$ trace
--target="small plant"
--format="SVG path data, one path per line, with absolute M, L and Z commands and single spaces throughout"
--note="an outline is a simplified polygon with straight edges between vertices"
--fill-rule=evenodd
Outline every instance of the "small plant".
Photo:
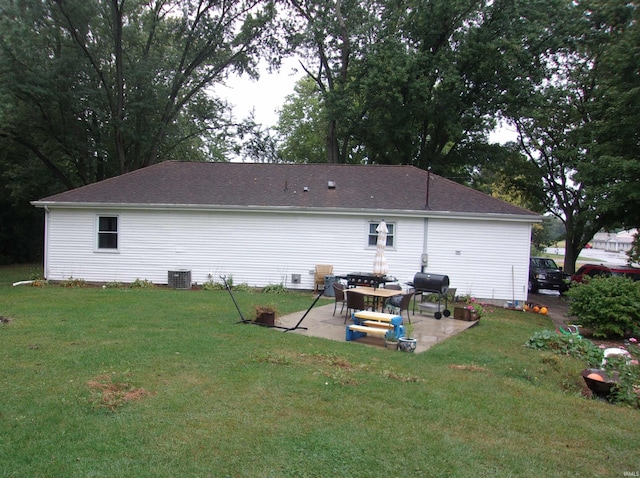
M 146 279 L 142 280 L 138 278 L 133 282 L 131 283 L 130 287 L 133 288 L 153 288 L 154 284 L 150 281 Z
M 405 327 L 404 325 L 405 331 L 405 338 L 414 338 L 414 326 L 412 323 L 408 323 Z
M 398 342 L 398 339 L 396 335 L 392 329 L 391 329 L 387 331 L 385 335 L 385 341 L 388 342 Z
M 211 291 L 217 291 L 224 290 L 226 289 L 223 283 L 212 281 L 214 280 L 210 279 L 207 282 L 203 283 L 202 287 L 204 290 Z
M 69 278 L 61 282 L 62 287 L 67 288 L 82 288 L 87 287 L 87 282 L 83 279 L 74 279 L 71 275 Z
M 116 281 L 112 281 L 107 283 L 104 285 L 104 288 L 122 288 L 124 287 L 124 283 L 122 282 Z
M 263 293 L 278 294 L 285 294 L 290 292 L 285 288 L 285 287 L 283 283 L 279 283 L 281 284 L 270 284 L 264 287 L 262 290 Z
M 488 305 L 480 302 L 474 297 L 468 296 L 465 299 L 465 309 L 471 310 L 476 316 L 479 320 L 483 316 L 488 312 Z
M 577 336 L 560 334 L 551 330 L 542 330 L 531 336 L 525 344 L 529 348 L 537 350 L 546 350 L 551 351 L 559 355 L 567 355 L 585 361 L 589 367 L 599 367 L 603 359 L 603 350 L 598 347 L 589 340 Z

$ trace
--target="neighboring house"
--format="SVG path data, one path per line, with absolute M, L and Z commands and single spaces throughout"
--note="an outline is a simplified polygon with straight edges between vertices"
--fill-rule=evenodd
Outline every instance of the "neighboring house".
M 219 275 L 233 276 L 233 282 L 261 286 L 281 283 L 292 289 L 312 289 L 315 264 L 332 264 L 336 275 L 354 272 L 371 272 L 375 254 L 375 227 L 384 218 L 390 229 L 386 254 L 390 274 L 402 282 L 411 281 L 417 271 L 448 275 L 458 294 L 500 301 L 526 299 L 531 230 L 532 223 L 541 221 L 538 215 L 415 167 L 371 165 L 215 163 L 169 161 L 32 202 L 45 210 L 45 236 L 44 273 L 48 280 L 82 279 L 92 282 L 131 282 L 140 278 L 167 285 L 169 271 L 190 271 L 191 281 L 201 284 L 209 280 L 220 281 Z
M 621 231 L 616 233 L 600 232 L 595 234 L 591 242 L 592 247 L 595 249 L 599 249 L 610 252 L 628 252 L 632 247 L 634 236 L 638 230 L 634 229 L 629 231 Z

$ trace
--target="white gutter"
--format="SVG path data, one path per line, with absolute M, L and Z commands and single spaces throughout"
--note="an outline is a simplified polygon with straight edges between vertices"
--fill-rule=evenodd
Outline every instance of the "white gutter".
M 247 213 L 256 212 L 274 212 L 292 214 L 303 213 L 307 214 L 351 216 L 355 215 L 376 216 L 384 215 L 398 217 L 427 218 L 486 219 L 531 223 L 542 222 L 542 216 L 536 215 L 528 215 L 493 213 L 478 213 L 443 211 L 354 208 L 312 208 L 292 206 L 271 206 L 249 205 L 244 206 L 222 205 L 184 204 L 138 203 L 86 203 L 66 202 L 32 201 L 32 205 L 45 208 L 52 207 L 64 209 L 93 209 L 116 210 L 168 210 L 235 212 L 243 212 Z

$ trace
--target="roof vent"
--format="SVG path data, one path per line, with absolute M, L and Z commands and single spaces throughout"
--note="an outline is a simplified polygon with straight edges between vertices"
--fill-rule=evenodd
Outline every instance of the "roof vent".
M 306 186 L 304 186 L 303 190 L 304 192 L 308 192 L 309 190 L 310 189 Z
M 327 184 L 328 189 L 335 189 L 336 187 L 336 183 L 333 181 L 329 180 Z

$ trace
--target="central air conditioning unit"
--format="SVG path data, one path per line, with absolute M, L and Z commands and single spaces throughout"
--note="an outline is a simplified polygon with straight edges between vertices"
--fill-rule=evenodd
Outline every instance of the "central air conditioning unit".
M 173 271 L 168 271 L 168 286 L 175 289 L 191 289 L 191 270 L 175 270 Z

